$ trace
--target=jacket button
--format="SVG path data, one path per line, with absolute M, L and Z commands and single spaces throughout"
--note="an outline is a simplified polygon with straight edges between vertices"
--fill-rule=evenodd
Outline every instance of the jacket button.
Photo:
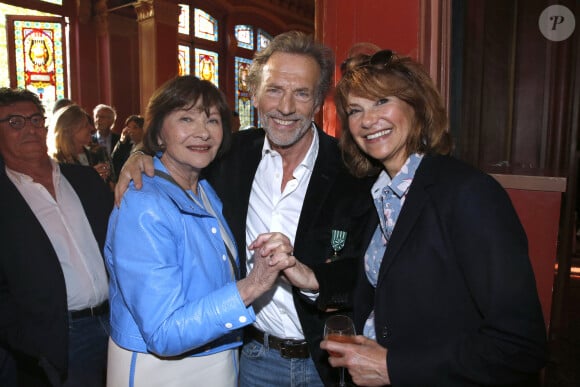
M 386 339 L 390 337 L 391 336 L 391 332 L 386 325 L 382 329 L 381 333 L 381 337 L 384 339 Z

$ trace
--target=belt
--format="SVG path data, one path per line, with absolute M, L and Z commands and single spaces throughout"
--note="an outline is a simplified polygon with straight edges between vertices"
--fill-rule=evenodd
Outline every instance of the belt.
M 71 318 L 74 320 L 75 319 L 100 316 L 109 313 L 109 302 L 105 301 L 99 305 L 80 310 L 74 311 L 70 311 Z
M 304 340 L 284 339 L 271 335 L 267 335 L 268 343 L 268 347 L 279 351 L 282 357 L 287 358 L 307 358 L 310 356 L 307 342 Z M 246 340 L 252 339 L 264 345 L 265 345 L 264 338 L 266 334 L 253 326 L 250 325 L 245 328 L 245 336 Z

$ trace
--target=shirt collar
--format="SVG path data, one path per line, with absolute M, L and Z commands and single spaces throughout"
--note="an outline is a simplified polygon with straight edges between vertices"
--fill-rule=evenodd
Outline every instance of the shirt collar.
M 314 123 L 310 126 L 313 133 L 313 140 L 307 153 L 300 165 L 312 171 L 318 154 L 319 146 L 319 136 Z M 275 150 L 273 150 L 266 136 L 264 140 L 262 151 L 262 158 L 269 154 L 272 157 L 276 157 L 280 154 Z
M 384 169 L 382 170 L 374 184 L 371 190 L 371 192 L 373 199 L 378 199 L 385 188 L 390 188 L 396 196 L 397 195 L 400 199 L 408 190 L 416 172 L 424 155 L 416 153 L 410 155 L 399 172 L 398 172 L 392 180 Z
M 16 182 L 20 184 L 29 183 L 33 181 L 32 177 L 26 174 L 15 171 L 6 166 L 5 169 L 7 174 Z M 54 159 L 50 158 L 50 162 L 52 166 L 52 172 L 53 180 L 55 183 L 59 181 L 61 176 L 60 169 L 57 162 Z

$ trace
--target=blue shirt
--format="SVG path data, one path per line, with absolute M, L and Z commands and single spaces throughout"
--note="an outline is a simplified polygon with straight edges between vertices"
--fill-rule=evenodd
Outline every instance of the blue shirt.
M 384 169 L 377 179 L 371 190 L 372 197 L 379 216 L 379 223 L 365 254 L 364 258 L 366 275 L 370 284 L 376 287 L 378 279 L 379 271 L 386 249 L 416 171 L 424 155 L 415 154 L 410 155 L 401 169 L 392 180 Z M 372 339 L 376 339 L 374 320 L 374 311 L 372 311 L 366 321 L 363 334 Z

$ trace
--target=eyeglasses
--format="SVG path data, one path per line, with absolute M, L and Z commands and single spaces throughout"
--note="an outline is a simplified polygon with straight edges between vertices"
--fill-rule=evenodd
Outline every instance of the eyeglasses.
M 20 115 L 12 115 L 0 120 L 0 123 L 7 122 L 14 129 L 19 130 L 23 129 L 28 121 L 36 128 L 43 128 L 45 125 L 45 117 L 40 114 L 34 114 L 28 117 Z
M 356 69 L 364 67 L 372 67 L 378 69 L 382 69 L 388 66 L 393 58 L 396 57 L 396 53 L 391 50 L 380 50 L 374 54 L 366 59 L 360 60 L 360 58 L 354 57 L 348 58 L 340 64 L 340 69 L 343 76 L 347 71 Z M 352 60 L 357 60 L 358 63 L 351 65 L 350 64 Z

